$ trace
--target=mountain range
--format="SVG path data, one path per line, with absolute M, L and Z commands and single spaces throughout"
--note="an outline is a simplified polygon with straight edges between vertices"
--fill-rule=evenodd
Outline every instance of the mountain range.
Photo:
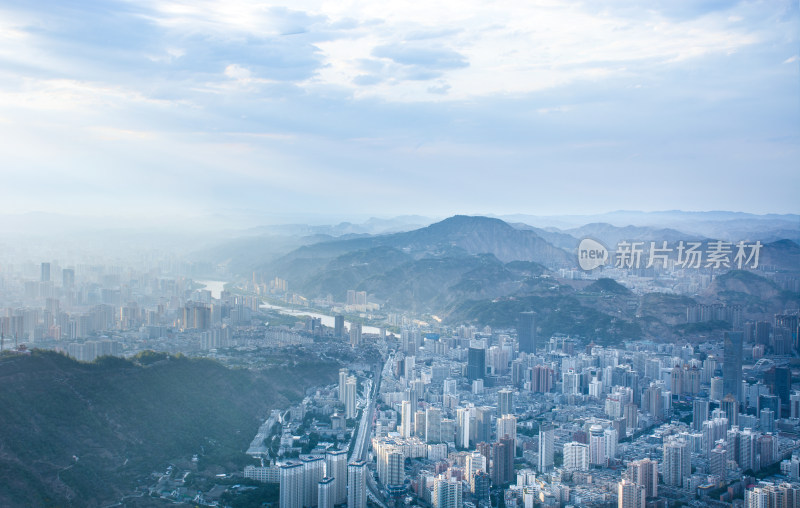
M 238 233 L 234 237 L 194 252 L 190 259 L 228 267 L 231 272 L 246 275 L 282 257 L 309 258 L 321 256 L 327 258 L 334 254 L 380 246 L 394 247 L 415 255 L 444 253 L 460 246 L 469 254 L 491 253 L 504 262 L 516 259 L 541 263 L 547 266 L 574 266 L 575 249 L 582 238 L 591 237 L 612 248 L 621 241 L 698 241 L 721 240 L 734 242 L 759 240 L 764 244 L 782 240 L 800 243 L 800 215 L 758 215 L 733 212 L 616 212 L 594 216 L 555 216 L 543 217 L 523 215 L 505 216 L 500 218 L 456 216 L 436 222 L 423 216 L 406 216 L 389 219 L 371 219 L 361 224 L 345 223 L 330 226 L 301 224 L 263 226 Z M 327 245 L 298 252 L 291 251 L 319 243 Z M 509 229 L 529 232 L 525 235 L 512 234 Z M 566 251 L 567 258 L 552 248 Z
M 450 322 L 472 322 L 497 326 L 514 326 L 517 311 L 533 309 L 542 314 L 542 333 L 582 333 L 615 340 L 662 333 L 685 321 L 686 305 L 728 300 L 733 303 L 756 299 L 762 303 L 745 307 L 749 314 L 776 312 L 797 305 L 797 296 L 779 289 L 775 283 L 756 273 L 747 273 L 737 278 L 748 277 L 753 291 L 724 284 L 724 278 L 701 294 L 676 299 L 662 292 L 642 299 L 610 279 L 594 282 L 559 279 L 558 268 L 576 269 L 578 238 L 593 237 L 611 246 L 622 240 L 665 241 L 673 244 L 682 240 L 708 242 L 707 238 L 686 234 L 674 229 L 631 226 L 621 228 L 605 223 L 593 223 L 566 231 L 547 230 L 523 224 L 509 224 L 496 218 L 455 216 L 422 228 L 400 233 L 339 238 L 305 245 L 257 267 L 256 271 L 266 280 L 276 277 L 286 278 L 292 290 L 311 298 L 331 298 L 341 302 L 349 289 L 368 292 L 371 301 L 392 310 L 434 314 Z M 800 247 L 790 239 L 764 244 L 760 259 L 771 268 L 795 277 L 800 271 Z

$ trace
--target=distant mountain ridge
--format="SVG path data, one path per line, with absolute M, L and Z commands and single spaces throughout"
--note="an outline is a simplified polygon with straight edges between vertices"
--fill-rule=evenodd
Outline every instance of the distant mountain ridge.
M 296 251 L 296 256 L 313 257 L 328 257 L 350 251 L 367 249 L 381 246 L 396 248 L 417 258 L 429 255 L 440 255 L 456 249 L 472 255 L 477 254 L 493 254 L 500 260 L 505 262 L 520 260 L 559 264 L 569 264 L 568 256 L 566 252 L 551 245 L 534 232 L 516 229 L 501 220 L 484 217 L 462 216 L 458 215 L 419 229 L 399 233 L 323 242 L 301 248 Z
M 292 287 L 315 291 L 311 296 L 323 296 L 328 293 L 341 294 L 342 285 L 324 283 L 335 277 L 348 280 L 351 288 L 365 285 L 380 294 L 386 292 L 374 286 L 377 276 L 384 274 L 383 280 L 391 279 L 391 271 L 406 265 L 405 271 L 408 276 L 421 267 L 421 262 L 429 258 L 449 261 L 435 263 L 429 262 L 426 270 L 432 269 L 433 265 L 463 274 L 475 268 L 471 257 L 489 255 L 499 264 L 517 261 L 531 262 L 552 268 L 573 266 L 572 256 L 564 250 L 550 244 L 532 231 L 517 229 L 498 219 L 482 217 L 456 216 L 423 228 L 403 233 L 321 242 L 301 247 L 278 259 L 261 267 L 260 271 L 270 278 L 275 276 L 287 279 Z M 454 284 L 458 282 L 453 275 L 447 279 Z
M 353 250 L 367 250 L 381 245 L 403 250 L 415 257 L 422 255 L 442 255 L 459 248 L 468 254 L 491 253 L 504 262 L 521 257 L 556 268 L 563 254 L 540 243 L 538 247 L 508 244 L 512 236 L 499 221 L 517 230 L 533 233 L 529 242 L 536 237 L 567 254 L 566 264 L 572 266 L 578 242 L 585 237 L 595 238 L 613 249 L 620 240 L 657 241 L 703 240 L 746 241 L 760 240 L 763 244 L 786 238 L 800 244 L 800 215 L 788 214 L 757 215 L 737 212 L 634 212 L 621 211 L 593 216 L 541 216 L 519 215 L 492 217 L 458 215 L 435 223 L 428 217 L 412 215 L 387 219 L 372 218 L 362 223 L 343 222 L 333 225 L 290 224 L 261 226 L 242 231 L 234 238 L 222 241 L 193 254 L 191 259 L 228 267 L 233 273 L 244 275 L 270 268 L 276 260 L 283 258 L 276 266 L 287 263 L 291 258 L 316 259 L 329 259 Z M 298 264 L 310 269 L 319 269 L 324 263 L 310 261 Z M 484 245 L 497 238 L 505 242 L 503 246 L 494 249 Z M 298 247 L 325 244 L 325 246 L 294 252 Z M 472 236 L 463 233 L 473 226 Z

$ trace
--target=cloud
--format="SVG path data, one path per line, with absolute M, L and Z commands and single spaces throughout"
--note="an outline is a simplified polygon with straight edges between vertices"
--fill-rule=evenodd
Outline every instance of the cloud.
M 435 70 L 441 70 L 463 68 L 469 65 L 465 56 L 455 51 L 441 48 L 433 48 L 406 43 L 379 46 L 374 49 L 372 54 L 377 57 L 390 59 L 399 64 L 414 67 Z
M 354 84 L 361 86 L 368 86 L 377 84 L 383 81 L 382 77 L 375 75 L 369 75 L 364 74 L 356 76 L 353 80 Z
M 365 2 L 342 5 L 305 0 L 288 5 L 255 3 L 245 0 L 152 0 L 112 3 L 91 0 L 84 8 L 48 0 L 50 8 L 40 19 L 21 8 L 25 22 L 0 25 L 0 32 L 38 38 L 26 47 L 46 46 L 62 59 L 45 65 L 96 72 L 99 66 L 123 76 L 130 69 L 145 69 L 151 79 L 207 81 L 234 63 L 250 70 L 251 78 L 288 82 L 309 90 L 324 87 L 348 90 L 356 97 L 378 97 L 384 100 L 432 100 L 426 81 L 445 78 L 451 87 L 447 97 L 454 101 L 502 93 L 524 94 L 576 82 L 618 75 L 622 67 L 627 74 L 648 73 L 650 64 L 672 64 L 713 54 L 728 54 L 759 42 L 759 36 L 746 24 L 732 19 L 753 19 L 753 7 L 717 1 L 661 1 L 648 9 L 633 1 L 578 4 L 553 0 L 522 3 L 504 0 L 489 4 L 476 0 L 421 6 L 405 0 L 379 7 Z M 365 60 L 383 62 L 382 70 L 363 69 Z M 43 62 L 32 55 L 19 57 L 20 62 Z
M 100 202 L 136 205 L 150 191 L 153 203 L 210 204 L 252 201 L 257 207 L 336 207 L 342 203 L 340 189 L 358 189 L 362 198 L 346 205 L 370 210 L 411 198 L 453 210 L 466 203 L 480 203 L 485 209 L 570 206 L 575 186 L 564 182 L 586 182 L 608 189 L 597 208 L 662 206 L 654 194 L 688 195 L 704 207 L 731 208 L 746 195 L 753 207 L 797 207 L 794 196 L 773 196 L 776 180 L 782 189 L 797 188 L 796 165 L 800 135 L 792 107 L 796 102 L 796 69 L 797 55 L 797 11 L 761 3 L 644 4 L 631 0 L 608 2 L 446 0 L 429 4 L 400 0 L 391 3 L 315 1 L 257 3 L 247 0 L 168 0 L 61 2 L 45 0 L 44 7 L 13 1 L 0 8 L 0 135 L 6 142 L 0 153 L 0 175 L 24 174 L 30 189 L 40 180 L 53 181 L 61 194 L 20 193 L 16 177 L 0 191 L 1 206 L 69 206 L 65 196 L 81 195 L 88 208 Z M 764 178 L 742 190 L 740 180 L 719 178 L 715 168 L 728 168 L 737 175 L 764 166 Z M 652 175 L 670 175 L 655 191 Z M 725 185 L 709 196 L 707 189 L 723 179 Z M 93 201 L 87 187 L 104 196 Z
M 439 95 L 446 95 L 451 88 L 451 86 L 446 83 L 441 83 L 436 85 L 428 87 L 428 92 Z
M 239 65 L 235 64 L 231 64 L 226 67 L 224 73 L 226 76 L 236 80 L 248 80 L 251 76 L 251 71 Z

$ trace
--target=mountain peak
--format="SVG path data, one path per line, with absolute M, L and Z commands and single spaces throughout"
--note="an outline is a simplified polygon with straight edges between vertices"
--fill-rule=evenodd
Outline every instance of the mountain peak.
M 446 229 L 470 227 L 489 227 L 513 229 L 509 224 L 500 219 L 481 216 L 455 215 L 433 224 L 427 227 L 439 230 Z

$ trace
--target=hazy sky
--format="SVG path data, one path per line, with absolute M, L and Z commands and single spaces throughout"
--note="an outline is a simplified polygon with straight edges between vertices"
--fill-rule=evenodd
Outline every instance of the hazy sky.
M 629 209 L 739 210 L 758 213 L 800 212 L 800 15 L 797 1 L 650 0 L 528 1 L 296 1 L 282 3 L 232 0 L 32 1 L 0 0 L 0 213 L 55 211 L 152 217 L 216 213 L 372 215 L 478 213 L 564 214 Z

